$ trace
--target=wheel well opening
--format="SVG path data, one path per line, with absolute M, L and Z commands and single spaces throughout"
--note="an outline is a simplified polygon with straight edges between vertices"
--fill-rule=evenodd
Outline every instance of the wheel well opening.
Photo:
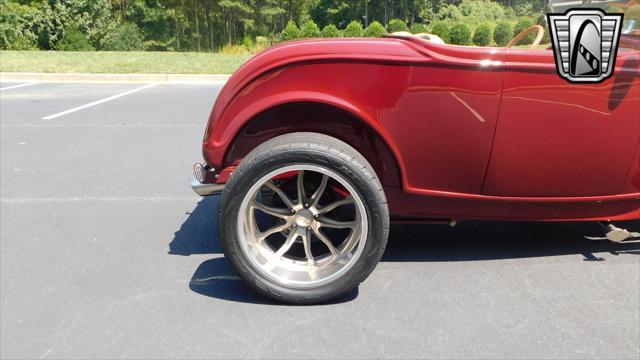
M 397 161 L 385 141 L 366 123 L 352 114 L 342 109 L 329 105 L 311 102 L 298 102 L 280 105 L 269 109 L 255 116 L 240 130 L 226 154 L 224 164 L 226 166 L 238 164 L 253 148 L 272 138 L 283 134 L 295 132 L 313 132 L 325 134 L 336 138 L 352 146 L 366 158 L 374 169 L 382 184 L 386 186 L 401 186 L 401 179 Z

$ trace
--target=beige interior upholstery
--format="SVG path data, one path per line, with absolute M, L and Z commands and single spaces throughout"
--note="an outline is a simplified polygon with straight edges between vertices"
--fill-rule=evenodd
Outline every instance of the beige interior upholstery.
M 399 31 L 401 32 L 396 32 L 392 33 L 392 35 L 397 36 L 411 36 L 419 38 L 425 40 L 440 44 L 445 44 L 445 42 L 438 36 L 434 34 L 424 33 L 412 34 L 408 32 L 404 31 Z

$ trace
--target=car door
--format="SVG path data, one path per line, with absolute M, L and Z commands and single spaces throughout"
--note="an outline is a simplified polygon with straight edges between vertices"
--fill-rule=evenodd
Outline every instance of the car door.
M 627 47 L 621 42 L 613 76 L 600 83 L 570 83 L 556 74 L 552 50 L 532 50 L 512 49 L 508 51 L 503 92 L 493 148 L 482 192 L 487 195 L 529 197 L 565 197 L 610 195 L 619 193 L 633 160 L 640 137 L 640 80 L 638 76 L 639 51 L 636 46 Z

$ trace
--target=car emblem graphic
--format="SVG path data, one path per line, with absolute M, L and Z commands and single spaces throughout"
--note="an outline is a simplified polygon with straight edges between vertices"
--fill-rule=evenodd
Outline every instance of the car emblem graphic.
M 599 82 L 611 76 L 614 67 L 623 14 L 606 14 L 598 9 L 574 9 L 562 14 L 548 14 L 548 23 L 550 30 L 556 63 L 556 69 L 560 76 L 572 82 Z

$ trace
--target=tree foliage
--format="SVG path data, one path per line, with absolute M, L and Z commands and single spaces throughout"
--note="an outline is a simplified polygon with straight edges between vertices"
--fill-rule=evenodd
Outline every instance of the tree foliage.
M 0 49 L 57 49 L 84 41 L 75 32 L 81 33 L 91 47 L 98 50 L 119 49 L 140 49 L 174 51 L 216 51 L 230 44 L 248 48 L 259 48 L 258 38 L 266 39 L 267 45 L 282 40 L 321 36 L 333 37 L 341 35 L 339 29 L 345 29 L 345 36 L 377 36 L 381 33 L 378 24 L 390 32 L 403 31 L 423 32 L 426 25 L 448 41 L 448 31 L 455 23 L 464 23 L 472 32 L 484 22 L 506 21 L 512 26 L 520 19 L 536 20 L 546 5 L 546 0 L 388 0 L 382 1 L 360 0 L 0 0 Z M 367 29 L 363 33 L 363 24 Z
M 502 18 L 505 14 L 505 10 L 503 6 L 496 2 L 487 0 L 462 0 L 459 6 L 460 11 L 463 16 L 472 16 L 479 19 L 484 20 L 494 21 Z
M 437 21 L 432 24 L 430 32 L 440 37 L 443 41 L 447 42 L 451 41 L 449 39 L 449 28 L 446 22 L 442 21 Z
M 376 21 L 373 21 L 364 31 L 363 36 L 366 37 L 382 37 L 385 33 L 385 27 L 380 23 Z
M 387 32 L 391 33 L 403 31 L 409 32 L 409 28 L 407 25 L 403 20 L 399 19 L 393 19 L 391 20 L 390 20 L 387 26 Z
M 518 34 L 536 23 L 534 20 L 529 18 L 523 18 L 517 22 L 514 28 L 514 36 Z M 535 32 L 531 32 L 518 42 L 520 44 L 531 44 L 535 38 L 537 32 L 533 31 Z
M 300 30 L 294 21 L 290 20 L 280 35 L 280 40 L 283 41 L 292 40 L 300 38 L 301 36 Z
M 55 49 L 63 51 L 89 51 L 94 49 L 86 35 L 81 31 L 77 25 L 72 25 L 66 29 L 64 34 L 59 41 L 56 42 Z
M 340 35 L 340 30 L 333 24 L 329 24 L 324 27 L 321 32 L 321 36 L 324 37 L 330 38 L 339 37 Z
M 461 45 L 466 45 L 470 44 L 471 40 L 471 31 L 467 25 L 463 23 L 456 23 L 449 31 L 449 38 L 451 43 Z
M 319 37 L 320 35 L 320 30 L 318 26 L 313 20 L 309 19 L 303 23 L 300 30 L 300 34 L 302 38 L 310 38 Z
M 355 20 L 351 22 L 350 22 L 344 30 L 343 33 L 345 37 L 359 37 L 363 36 L 363 30 L 362 26 L 360 22 Z
M 411 26 L 410 31 L 413 34 L 425 33 L 428 32 L 427 27 L 424 25 L 420 23 L 415 23 Z
M 494 31 L 493 39 L 498 46 L 505 46 L 513 37 L 513 28 L 508 22 L 502 21 L 498 23 Z
M 142 34 L 138 26 L 132 23 L 126 23 L 117 27 L 117 29 L 106 37 L 104 43 L 103 48 L 104 50 L 123 51 L 137 51 L 144 50 L 145 46 Z
M 490 25 L 486 23 L 483 23 L 476 28 L 474 32 L 473 39 L 473 43 L 478 46 L 486 46 L 490 44 L 492 36 L 492 29 Z

